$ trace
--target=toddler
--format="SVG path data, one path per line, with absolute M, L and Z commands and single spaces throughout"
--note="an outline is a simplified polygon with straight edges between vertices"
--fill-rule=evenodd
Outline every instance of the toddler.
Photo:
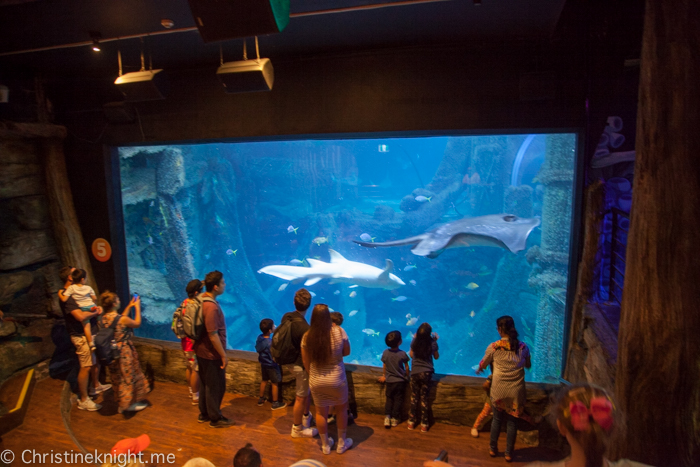
M 383 363 L 383 376 L 379 378 L 379 383 L 386 383 L 386 392 L 385 415 L 384 425 L 386 429 L 397 426 L 401 418 L 401 411 L 408 382 L 407 367 L 409 360 L 408 355 L 398 347 L 402 344 L 401 331 L 390 331 L 385 338 L 385 343 L 389 348 L 383 352 L 381 360 Z
M 271 343 L 271 334 L 274 330 L 274 323 L 272 319 L 262 319 L 259 326 L 262 334 L 258 336 L 255 347 L 259 355 L 258 359 L 261 365 L 262 380 L 260 387 L 260 397 L 258 401 L 258 406 L 262 406 L 265 402 L 265 394 L 268 381 L 272 386 L 272 404 L 271 409 L 276 410 L 284 408 L 286 404 L 278 400 L 279 396 L 279 384 L 282 380 L 281 370 L 278 364 L 273 361 L 270 351 Z
M 82 269 L 74 269 L 71 274 L 72 278 L 72 284 L 62 293 L 66 301 L 71 295 L 82 311 L 92 311 L 96 306 L 95 301 L 97 298 L 93 289 L 85 284 L 86 280 L 86 271 Z M 84 333 L 91 351 L 95 351 L 95 346 L 91 331 L 90 319 L 82 321 Z

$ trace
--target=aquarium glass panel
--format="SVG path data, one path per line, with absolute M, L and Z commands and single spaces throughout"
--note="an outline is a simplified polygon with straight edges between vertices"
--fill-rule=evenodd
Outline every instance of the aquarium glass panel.
M 121 183 L 130 290 L 142 296 L 144 323 L 136 334 L 157 339 L 176 340 L 170 328 L 173 312 L 185 297 L 186 283 L 213 270 L 222 271 L 228 286 L 219 298 L 228 326 L 228 348 L 253 351 L 261 319 L 272 318 L 278 325 L 283 314 L 294 309 L 293 295 L 301 286 L 313 293 L 313 304 L 323 303 L 342 314 L 352 350 L 345 362 L 380 367 L 386 333 L 396 329 L 403 337 L 401 348 L 408 352 L 413 335 L 424 321 L 437 333 L 440 357 L 434 364 L 437 373 L 472 375 L 488 344 L 499 339 L 495 320 L 502 315 L 513 316 L 520 338 L 531 348 L 532 368 L 526 375 L 530 381 L 552 381 L 560 376 L 569 265 L 576 145 L 576 134 L 552 134 L 273 141 L 130 147 L 119 148 Z

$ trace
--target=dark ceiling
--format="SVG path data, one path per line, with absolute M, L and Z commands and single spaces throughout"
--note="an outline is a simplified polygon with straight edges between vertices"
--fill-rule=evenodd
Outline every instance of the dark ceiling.
M 548 40 L 557 25 L 565 0 L 485 0 L 478 6 L 471 0 L 449 0 L 410 4 L 405 1 L 386 0 L 380 5 L 400 4 L 376 8 L 333 13 L 328 10 L 379 5 L 381 0 L 291 0 L 291 19 L 284 32 L 259 37 L 261 55 L 276 61 L 291 61 L 313 56 L 372 52 L 383 49 L 404 48 L 429 49 L 454 45 L 519 42 Z M 73 73 L 117 75 L 117 48 L 122 52 L 125 72 L 137 70 L 140 66 L 138 38 L 102 42 L 102 52 L 96 53 L 87 45 L 31 52 L 32 49 L 83 43 L 90 40 L 89 31 L 99 31 L 104 39 L 164 32 L 161 19 L 173 20 L 175 29 L 191 28 L 195 25 L 187 0 L 0 0 L 0 71 L 17 70 L 63 75 Z M 149 36 L 145 40 L 145 50 L 151 54 L 154 68 L 177 69 L 219 65 L 219 43 L 205 44 L 195 29 L 194 31 Z M 242 59 L 242 39 L 222 42 L 225 61 Z M 253 46 L 253 41 L 249 40 L 249 57 Z M 311 12 L 326 12 L 322 14 L 307 15 Z

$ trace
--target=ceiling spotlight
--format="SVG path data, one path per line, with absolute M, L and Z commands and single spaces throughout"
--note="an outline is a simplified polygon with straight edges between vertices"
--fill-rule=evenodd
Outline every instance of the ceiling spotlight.
M 257 35 L 255 36 L 256 52 L 257 58 L 249 60 L 247 56 L 246 43 L 244 38 L 243 49 L 243 60 L 224 63 L 222 50 L 220 47 L 220 66 L 217 71 L 217 75 L 227 93 L 238 93 L 247 92 L 268 91 L 272 90 L 274 79 L 274 71 L 270 59 L 266 58 L 260 58 Z
M 92 40 L 92 50 L 96 52 L 100 52 L 101 50 L 100 44 L 100 40 L 102 37 L 100 32 L 94 31 L 90 31 L 90 36 Z

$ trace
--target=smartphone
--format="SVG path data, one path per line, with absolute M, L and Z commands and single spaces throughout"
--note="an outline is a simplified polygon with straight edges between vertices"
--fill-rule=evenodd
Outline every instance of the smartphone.
M 448 452 L 445 450 L 441 450 L 441 451 L 438 456 L 433 460 L 437 461 L 448 462 Z
M 138 299 L 139 297 L 140 296 L 136 293 L 133 294 L 133 299 Z

